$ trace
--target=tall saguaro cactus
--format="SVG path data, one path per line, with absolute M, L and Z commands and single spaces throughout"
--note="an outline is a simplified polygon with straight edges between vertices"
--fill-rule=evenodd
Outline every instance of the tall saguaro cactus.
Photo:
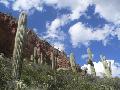
M 55 67 L 55 59 L 54 54 L 55 53 L 51 52 L 51 58 L 50 56 L 52 63 L 52 68 L 54 71 Z
M 25 41 L 26 31 L 27 17 L 27 16 L 25 12 L 21 12 L 20 16 L 19 17 L 17 30 L 15 38 L 15 41 L 13 55 L 13 76 L 15 80 L 20 80 L 22 66 L 23 58 L 22 59 L 23 53 L 23 49 Z
M 76 69 L 76 65 L 74 55 L 72 52 L 70 55 L 70 61 L 71 67 L 73 72 L 77 72 Z
M 87 63 L 90 67 L 90 73 L 94 76 L 96 76 L 96 73 L 93 62 L 92 61 L 92 50 L 91 52 L 90 48 L 87 49 L 88 57 L 88 63 Z
M 103 65 L 106 77 L 109 78 L 113 77 L 112 76 L 111 63 L 112 62 L 106 61 L 106 60 L 105 56 L 100 55 L 102 56 L 100 56 L 101 60 L 101 61 Z
M 43 64 L 43 53 L 41 51 L 40 58 L 41 62 L 39 63 Z
M 34 63 L 38 63 L 38 58 L 37 47 L 34 47 L 34 55 L 33 53 L 34 59 Z

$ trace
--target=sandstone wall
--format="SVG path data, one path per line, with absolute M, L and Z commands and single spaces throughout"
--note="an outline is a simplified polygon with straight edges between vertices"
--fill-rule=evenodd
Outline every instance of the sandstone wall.
M 52 51 L 55 57 L 56 67 L 57 68 L 69 68 L 70 66 L 69 60 L 68 59 L 65 53 L 60 51 L 57 49 L 56 49 L 47 42 L 48 41 L 43 40 L 36 35 L 33 31 L 28 29 L 27 32 L 27 37 L 24 49 L 24 57 L 26 58 L 30 58 L 30 57 L 34 52 L 34 47 L 36 47 L 38 51 L 38 54 L 41 54 L 42 52 L 43 58 L 43 63 L 47 63 L 47 64 L 51 65 L 51 61 L 50 56 Z M 17 28 L 17 20 L 11 16 L 7 14 L 3 13 L 0 12 L 0 53 L 4 53 L 6 57 L 12 57 L 12 54 L 14 45 L 14 41 Z

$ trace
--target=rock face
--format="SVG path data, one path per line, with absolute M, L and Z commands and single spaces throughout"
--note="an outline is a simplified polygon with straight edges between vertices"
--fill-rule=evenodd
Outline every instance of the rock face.
M 14 39 L 17 27 L 17 22 L 13 17 L 6 14 L 0 12 L 0 53 L 4 53 L 7 57 L 11 57 L 12 55 L 14 43 Z
M 48 63 L 46 64 L 52 65 L 52 62 L 50 58 L 51 56 L 51 51 L 54 55 L 55 61 L 55 66 L 56 70 L 58 68 L 68 68 L 69 70 L 70 64 L 69 59 L 67 57 L 65 53 L 60 51 L 57 49 L 56 49 L 47 42 L 48 41 L 43 40 L 36 35 L 32 30 L 28 29 L 27 32 L 27 36 L 25 45 L 24 50 L 24 56 L 26 59 L 27 57 L 29 61 L 32 54 L 33 56 L 34 52 L 34 47 L 36 47 L 38 51 L 37 50 L 38 56 L 39 56 L 43 55 L 42 56 L 43 63 Z M 0 53 L 4 53 L 6 57 L 12 57 L 13 49 L 14 47 L 15 37 L 17 29 L 17 20 L 11 16 L 7 14 L 3 13 L 0 12 Z

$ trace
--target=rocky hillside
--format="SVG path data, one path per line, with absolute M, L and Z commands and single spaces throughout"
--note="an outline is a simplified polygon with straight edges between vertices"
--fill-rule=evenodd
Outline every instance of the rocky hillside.
M 36 35 L 32 30 L 28 29 L 27 32 L 27 37 L 25 41 L 26 42 L 24 46 L 24 58 L 28 58 L 30 59 L 34 52 L 34 48 L 37 48 L 38 51 L 37 52 L 38 57 L 42 57 L 43 61 L 43 63 L 46 63 L 51 64 L 50 58 L 51 52 L 53 52 L 56 64 L 56 68 L 69 68 L 70 66 L 69 60 L 68 59 L 65 53 L 60 51 L 59 50 L 54 48 L 54 46 L 51 46 L 47 41 L 43 40 Z M 3 13 L 0 12 L 0 53 L 4 53 L 6 57 L 12 57 L 13 50 L 14 46 L 14 42 L 17 29 L 17 19 L 16 19 L 13 17 L 7 14 Z

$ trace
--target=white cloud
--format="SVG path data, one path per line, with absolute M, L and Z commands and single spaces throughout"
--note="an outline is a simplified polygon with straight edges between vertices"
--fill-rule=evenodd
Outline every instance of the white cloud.
M 24 10 L 28 12 L 29 11 L 33 9 L 35 9 L 39 11 L 42 11 L 43 7 L 42 4 L 42 0 L 29 0 L 31 1 L 27 0 L 18 0 L 14 1 L 12 5 L 13 5 L 12 9 L 13 7 L 13 10 L 18 11 Z
M 9 3 L 12 2 L 13 10 L 21 11 L 22 10 L 30 11 L 31 9 L 35 9 L 39 11 L 42 11 L 44 4 L 52 6 L 59 9 L 63 8 L 67 8 L 72 11 L 71 12 L 69 15 L 71 17 L 68 17 L 72 20 L 77 19 L 81 16 L 81 14 L 85 12 L 86 9 L 87 11 L 87 7 L 91 4 L 95 4 L 96 5 L 95 12 L 97 12 L 103 17 L 109 21 L 111 21 L 115 23 L 119 23 L 118 22 L 120 23 L 120 10 L 119 6 L 120 0 L 74 0 L 76 1 L 72 0 L 30 0 L 32 1 L 26 0 L 15 0 L 17 1 L 11 0 L 0 0 L 1 3 L 5 4 L 5 6 L 8 6 Z M 111 12 L 112 10 L 112 14 Z
M 71 20 L 78 19 L 80 17 L 83 12 L 84 14 L 84 12 L 87 8 L 89 5 L 90 3 L 91 5 L 92 0 L 74 0 L 76 1 L 72 0 L 50 0 L 52 1 L 48 0 L 44 0 L 46 4 L 51 5 L 52 5 L 56 8 L 60 8 L 58 9 L 65 8 L 69 8 L 71 10 L 71 14 L 68 14 L 71 16 L 69 17 Z
M 102 16 L 109 21 L 111 21 L 115 23 L 120 22 L 120 5 L 119 7 L 120 0 L 94 0 L 94 2 L 96 6 L 95 11 L 97 12 Z
M 119 41 L 120 39 L 120 27 L 116 29 L 113 34 L 115 36 L 116 35 Z
M 65 48 L 64 44 L 59 42 L 55 42 L 54 45 L 55 48 L 61 51 L 63 51 Z
M 18 11 L 24 10 L 28 12 L 28 11 L 35 10 L 42 11 L 44 6 L 44 4 L 52 6 L 55 8 L 60 9 L 65 8 L 69 8 L 70 11 L 71 9 L 71 13 L 69 13 L 69 17 L 68 18 L 72 20 L 77 19 L 81 16 L 82 12 L 83 14 L 84 12 L 91 3 L 92 0 L 75 0 L 77 1 L 71 0 L 30 0 L 32 1 L 26 0 L 19 0 L 13 1 L 9 0 L 5 2 L 12 1 L 11 2 L 13 3 L 11 3 L 12 7 L 13 10 Z M 3 3 L 5 4 L 7 3 Z
M 9 4 L 8 0 L 0 0 L 0 3 L 4 4 L 7 8 L 8 7 L 10 3 Z
M 107 39 L 109 39 L 109 36 L 111 33 L 112 32 L 111 27 L 110 27 L 107 25 L 105 25 L 105 27 L 101 29 L 97 28 L 99 29 L 94 30 L 91 28 L 86 27 L 85 25 L 80 22 L 79 22 L 74 25 L 70 27 L 69 32 L 71 38 L 71 42 L 74 47 L 76 47 L 82 44 L 85 45 L 89 45 L 89 42 L 92 41 L 102 41 L 104 45 L 105 44 L 106 44 Z
M 118 76 L 116 77 L 120 77 L 120 63 L 118 63 L 113 60 L 106 60 L 111 62 L 112 74 L 112 76 L 114 77 Z M 96 75 L 99 76 L 103 76 L 104 72 L 104 69 L 102 64 L 99 60 L 99 62 L 94 62 L 93 61 L 96 72 Z M 90 71 L 89 65 L 84 64 L 82 67 L 82 68 L 87 67 L 88 69 L 88 74 Z
M 33 31 L 36 33 L 38 33 L 38 29 L 34 28 L 33 27 Z
M 44 38 L 47 38 L 45 39 L 49 38 L 53 39 L 64 40 L 65 33 L 63 31 L 62 32 L 60 27 L 63 25 L 64 21 L 62 19 L 58 18 L 57 18 L 50 23 L 48 23 L 46 24 L 47 30 L 46 34 L 48 35 L 44 36 Z
M 73 1 L 71 9 L 72 13 L 70 15 L 71 20 L 78 19 L 79 19 L 82 14 L 86 11 L 88 6 L 91 4 L 91 0 L 77 0 L 77 2 L 75 4 Z
M 87 9 L 90 4 L 94 4 L 96 5 L 95 10 L 95 12 L 97 12 L 103 17 L 107 20 L 110 21 L 114 22 L 115 24 L 119 22 L 120 22 L 120 15 L 119 0 L 83 0 L 47 0 L 30 0 L 32 1 L 26 0 L 0 0 L 0 3 L 2 3 L 6 5 L 7 7 L 10 3 L 12 5 L 12 9 L 16 11 L 19 11 L 24 10 L 28 12 L 30 11 L 32 12 L 35 10 L 42 11 L 44 7 L 44 4 L 52 6 L 55 8 L 60 9 L 64 8 L 68 8 L 71 12 L 71 13 L 64 15 L 61 16 L 63 17 L 57 18 L 52 22 L 47 24 L 48 26 L 45 38 L 49 38 L 53 40 L 53 41 L 58 40 L 64 40 L 65 34 L 61 29 L 60 27 L 71 21 L 79 18 Z M 113 34 L 113 32 L 111 32 L 111 26 L 106 25 L 103 29 L 102 27 L 101 30 L 99 28 L 94 31 L 90 28 L 86 27 L 81 23 L 80 22 L 70 27 L 69 32 L 69 33 L 71 37 L 71 41 L 73 46 L 76 47 L 80 45 L 80 44 L 87 45 L 85 46 L 89 45 L 90 41 L 102 41 L 104 45 L 108 44 L 109 40 L 109 35 L 110 35 L 114 36 L 116 35 L 120 41 L 120 30 L 118 30 L 114 31 L 114 35 Z M 111 12 L 112 10 L 112 14 Z
M 46 24 L 47 31 L 45 33 L 44 37 L 42 37 L 46 39 L 56 47 L 54 48 L 59 48 L 59 50 L 64 50 L 64 43 L 63 43 L 65 39 L 66 34 L 61 30 L 61 28 L 64 24 L 65 26 L 66 21 L 65 23 L 66 19 L 65 21 L 65 16 L 62 17 L 54 19 L 52 22 Z

